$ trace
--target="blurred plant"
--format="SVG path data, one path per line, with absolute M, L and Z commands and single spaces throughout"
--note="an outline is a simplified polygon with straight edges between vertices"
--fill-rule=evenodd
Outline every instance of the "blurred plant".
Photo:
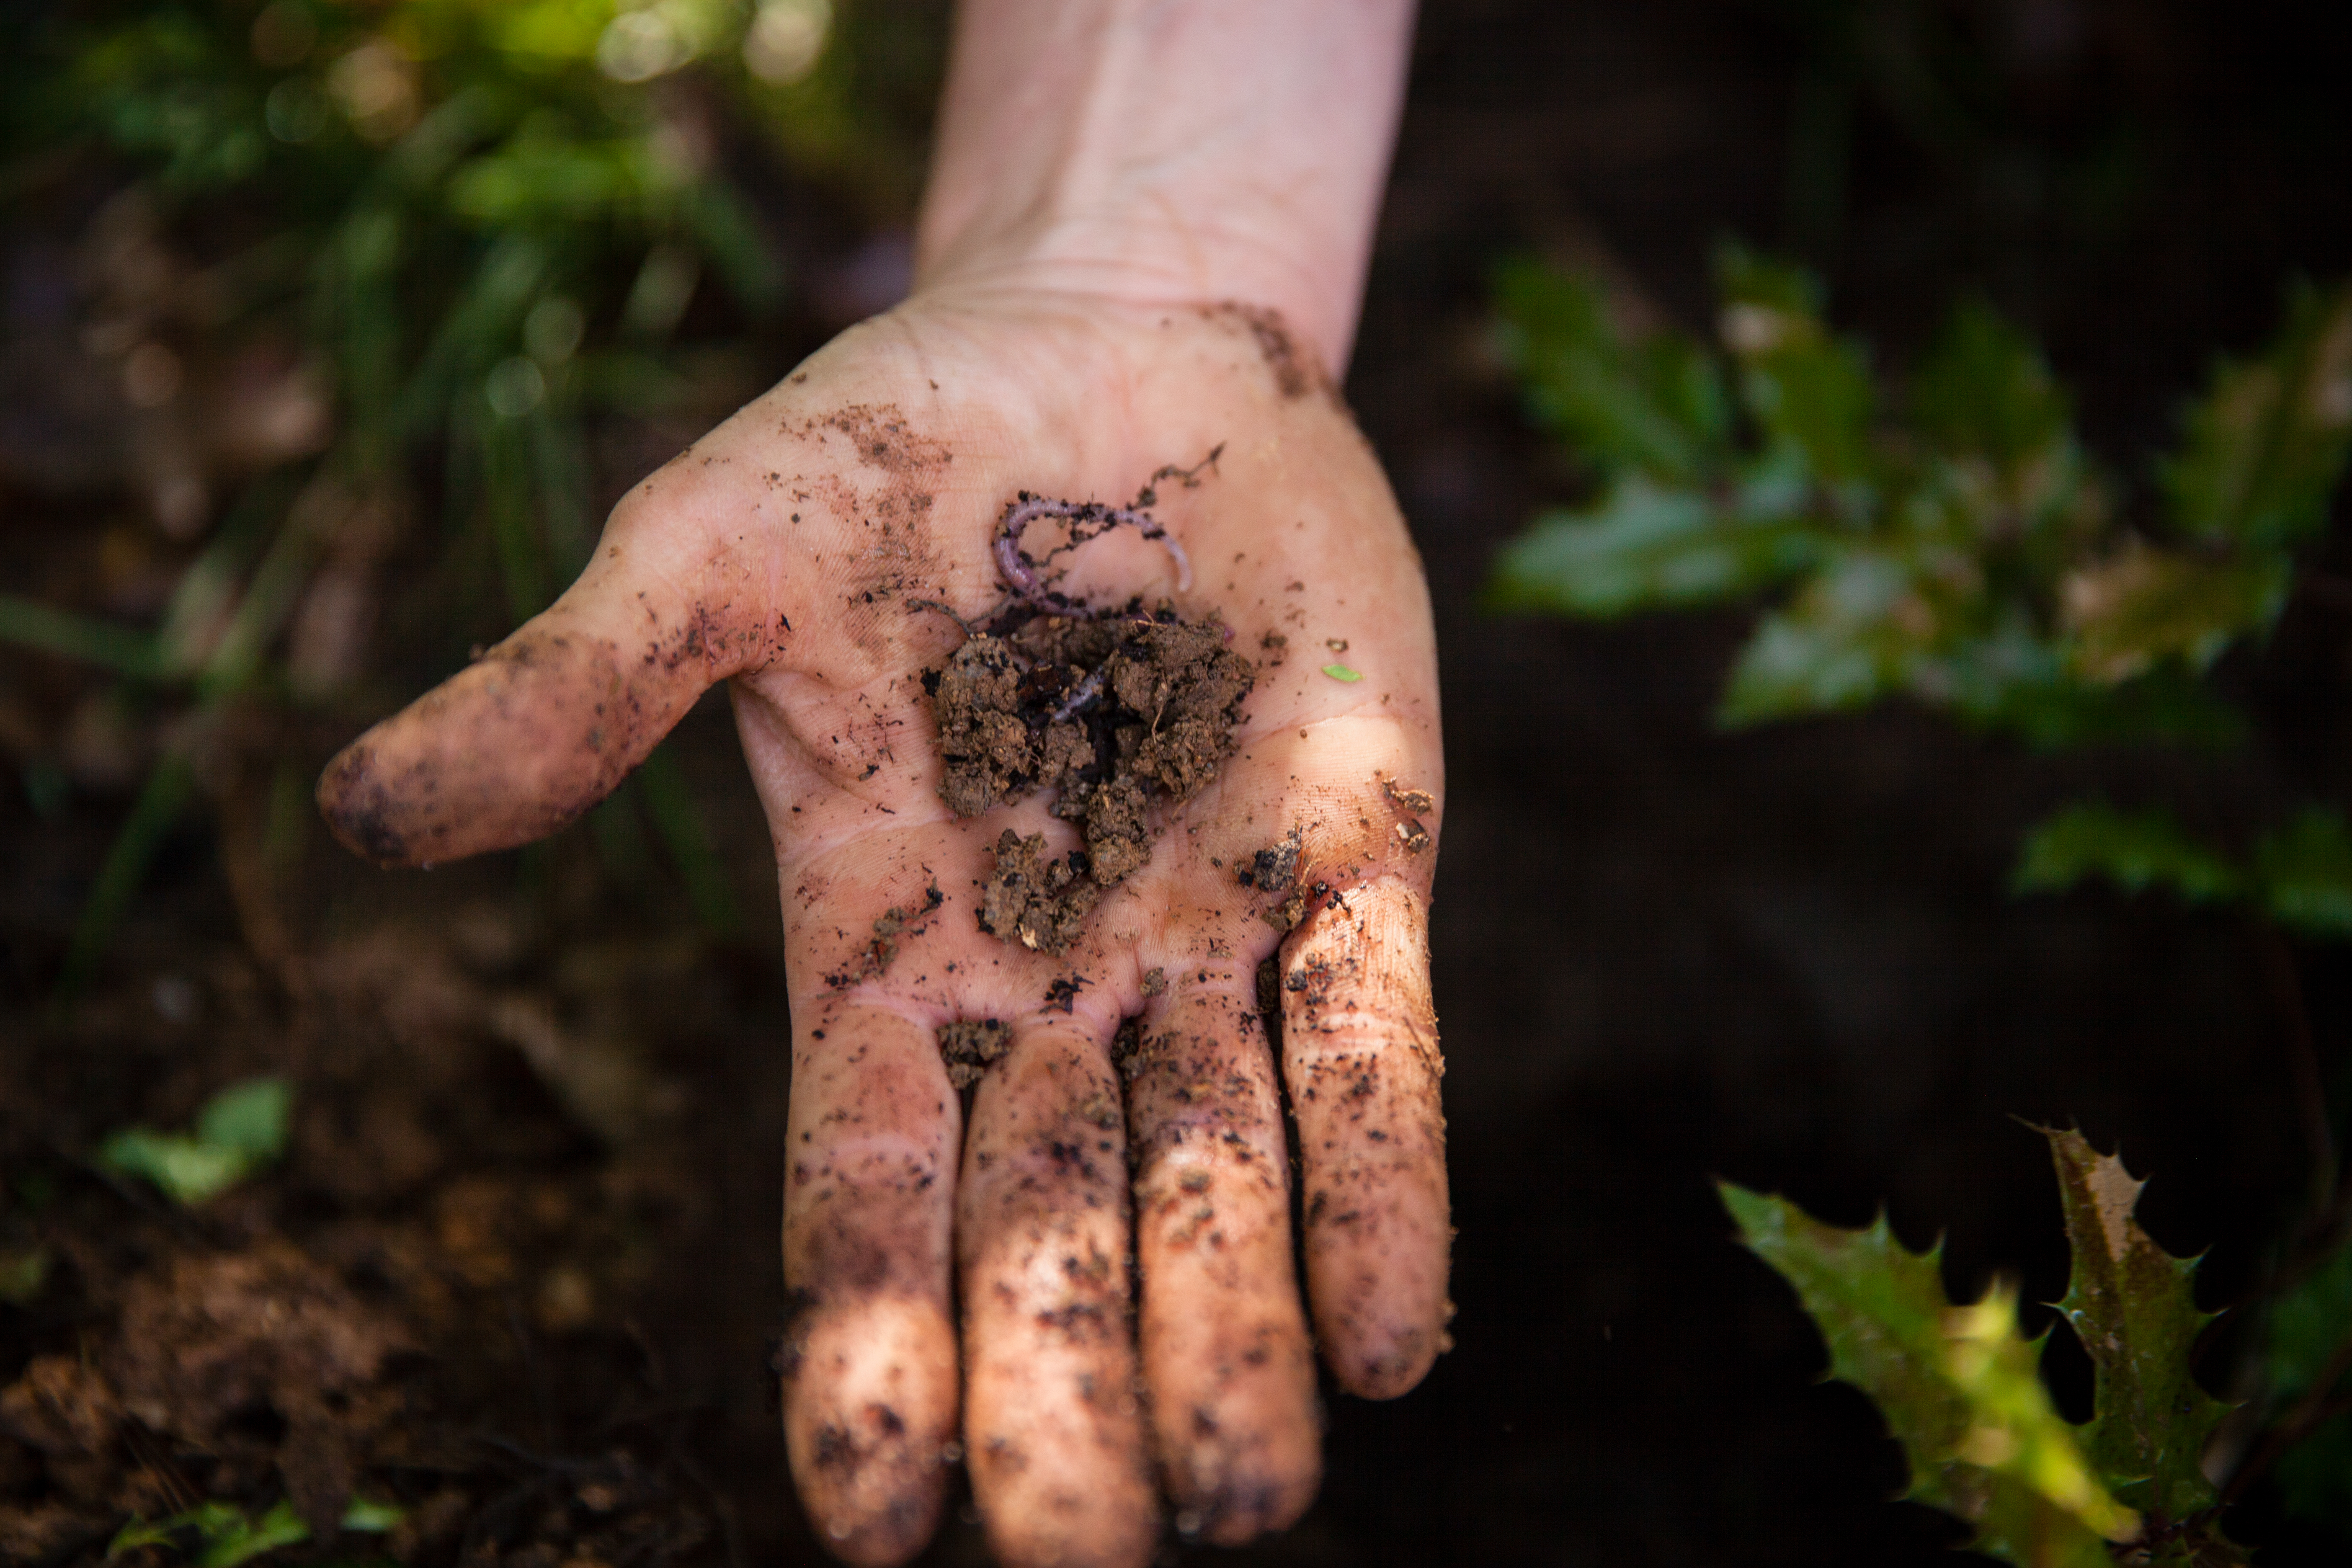
M 2072 1131 L 2044 1130 L 2057 1170 L 2073 1266 L 2070 1288 L 2056 1310 L 2089 1354 L 2095 1370 L 2094 1416 L 2079 1427 L 2061 1417 L 2035 1371 L 2043 1342 L 2019 1331 L 2015 1285 L 1998 1280 L 1977 1304 L 1954 1307 L 1944 1295 L 1938 1247 L 1913 1255 L 1894 1239 L 1884 1214 L 1864 1231 L 1825 1226 L 1789 1202 L 1723 1183 L 1719 1191 L 1748 1247 L 1790 1282 L 1829 1345 L 1832 1376 L 1859 1387 L 1878 1407 L 1905 1450 L 1912 1476 L 1907 1494 L 1969 1522 L 1974 1550 L 2025 1568 L 2106 1568 L 2116 1561 L 2214 1568 L 2250 1561 L 2221 1531 L 2219 1516 L 2226 1501 L 2201 1468 L 2207 1444 L 2230 1408 L 2200 1390 L 2190 1373 L 2192 1349 L 2212 1315 L 2198 1310 L 2192 1292 L 2196 1261 L 2165 1255 L 2133 1217 L 2142 1182 Z
M 2135 496 L 2098 466 L 2074 430 L 2069 400 L 2032 342 L 1982 303 L 1958 308 L 1896 403 L 1883 394 L 1864 349 L 1827 328 L 1817 284 L 1806 274 L 1729 247 L 1718 257 L 1720 353 L 1678 333 L 1627 334 L 1597 283 L 1528 262 L 1506 267 L 1497 286 L 1505 335 L 1535 419 L 1560 438 L 1593 480 L 1592 500 L 1547 513 L 1500 555 L 1492 595 L 1498 605 L 1605 618 L 1649 609 L 1761 600 L 1765 606 L 1733 666 L 1717 715 L 1730 727 L 1905 700 L 2042 748 L 2126 739 L 2226 746 L 2248 728 L 2209 679 L 2223 653 L 2266 638 L 2289 602 L 2352 453 L 2352 286 L 2293 294 L 2280 334 L 2258 359 L 2220 366 L 2147 496 Z M 2055 891 L 2094 879 L 2241 912 L 2287 1005 L 2288 1052 L 2311 1167 L 2310 1196 L 2282 1235 L 2263 1289 L 2269 1330 L 2261 1408 L 2287 1412 L 2231 1484 L 2277 1467 L 2291 1508 L 2352 1525 L 2352 1405 L 2334 1393 L 2352 1363 L 2352 1198 L 2287 937 L 2337 942 L 2352 936 L 2352 832 L 2338 811 L 2316 804 L 2233 847 L 2187 829 L 2168 814 L 2086 800 L 2060 810 L 2030 834 L 2013 879 L 2019 891 Z M 1851 1237 L 1815 1263 L 1864 1270 L 1869 1248 Z
M 866 100 L 925 68 L 901 25 L 823 0 L 268 0 L 60 8 L 41 21 L 14 21 L 0 76 L 1 195 L 71 205 L 95 179 L 114 188 L 77 243 L 85 296 L 78 347 L 103 368 L 122 405 L 134 480 L 166 536 L 202 542 L 153 623 L 133 627 L 17 595 L 0 595 L 0 639 L 89 663 L 121 681 L 120 710 L 155 714 L 160 754 L 91 894 L 64 971 L 61 994 L 84 982 L 195 785 L 215 790 L 237 713 L 332 701 L 362 674 L 386 568 L 436 484 L 446 529 L 438 586 L 490 582 L 508 624 L 537 612 L 584 562 L 593 539 L 587 428 L 604 415 L 650 416 L 686 406 L 703 363 L 680 335 L 689 307 L 718 282 L 741 321 L 772 314 L 788 279 L 720 148 L 736 131 L 764 126 L 793 163 L 889 189 L 910 180 L 909 139 Z M 709 924 L 734 923 L 728 889 L 672 756 L 659 751 L 614 811 L 646 815 Z M 55 795 L 55 780 L 27 775 L 37 797 Z
M 108 1561 L 142 1548 L 161 1548 L 176 1552 L 193 1568 L 231 1568 L 270 1552 L 310 1541 L 312 1531 L 283 1498 L 257 1518 L 226 1502 L 210 1501 L 178 1515 L 151 1522 L 136 1519 L 122 1527 L 109 1545 Z M 354 1497 L 338 1522 L 342 1531 L 381 1535 L 395 1528 L 405 1516 L 403 1509 Z M 384 1560 L 371 1556 L 370 1563 Z
M 139 1125 L 118 1131 L 106 1140 L 98 1152 L 98 1164 L 116 1173 L 142 1177 L 176 1202 L 190 1206 L 203 1204 L 275 1163 L 285 1153 L 292 1089 L 286 1079 L 272 1076 L 251 1079 L 219 1091 L 200 1110 L 189 1133 L 162 1133 Z

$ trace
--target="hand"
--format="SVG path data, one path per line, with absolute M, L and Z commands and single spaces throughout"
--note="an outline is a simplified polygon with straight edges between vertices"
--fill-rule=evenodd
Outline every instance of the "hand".
M 740 732 L 772 830 L 783 907 L 794 1043 L 785 1216 L 785 1421 L 793 1466 L 815 1528 L 852 1563 L 898 1563 L 934 1530 L 959 1439 L 992 1546 L 1008 1563 L 1142 1563 L 1155 1547 L 1162 1487 L 1181 1530 L 1232 1543 L 1296 1519 L 1318 1484 L 1318 1425 L 1309 1336 L 1293 1273 L 1291 1182 L 1274 1058 L 1257 1014 L 1256 969 L 1279 948 L 1283 1079 L 1297 1121 L 1307 1292 L 1320 1349 L 1343 1389 L 1378 1398 L 1411 1388 L 1444 1343 L 1447 1203 L 1424 928 L 1443 785 L 1432 626 L 1419 563 L 1374 458 L 1307 349 L 1267 314 L 994 285 L 943 286 L 852 331 L 635 489 L 614 513 L 589 569 L 554 607 L 335 759 L 320 803 L 344 841 L 387 865 L 438 862 L 551 833 L 609 793 L 712 681 L 730 679 Z M 924 678 L 964 636 L 929 600 L 973 618 L 1003 598 L 990 540 L 1014 493 L 1124 501 L 1160 468 L 1219 451 L 1195 489 L 1163 482 L 1155 513 L 1190 562 L 1126 530 L 1071 554 L 1065 592 L 1221 612 L 1260 671 L 1234 753 L 1213 782 L 1162 819 L 1149 863 L 1107 897 L 1068 952 L 1034 952 L 979 930 L 974 910 L 1004 827 L 1076 843 L 1039 795 L 963 820 L 948 810 Z M 1285 938 L 1238 870 L 1297 830 L 1306 915 Z M 955 1019 L 1003 1019 L 1013 1042 L 961 1104 L 934 1037 Z M 1132 1018 L 1142 1043 L 1116 1068 L 1112 1039 Z

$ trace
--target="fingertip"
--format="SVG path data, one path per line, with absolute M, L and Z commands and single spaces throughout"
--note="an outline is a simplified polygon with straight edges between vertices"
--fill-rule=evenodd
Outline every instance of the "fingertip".
M 791 1466 L 814 1533 L 833 1554 L 861 1568 L 889 1568 L 918 1554 L 933 1536 L 945 1501 L 958 1416 L 956 1346 L 953 1327 L 937 1303 L 911 1299 L 869 1299 L 811 1315 L 786 1348 L 784 1425 Z
M 332 836 L 347 849 L 383 867 L 395 867 L 409 864 L 406 840 L 396 825 L 393 801 L 377 771 L 374 750 L 365 735 L 336 754 L 322 771 L 314 792 L 315 802 Z
M 1423 1317 L 1336 1326 L 1323 1333 L 1325 1359 L 1340 1388 L 1354 1396 L 1377 1401 L 1394 1399 L 1414 1389 L 1432 1369 L 1438 1354 L 1451 1343 L 1433 1314 Z

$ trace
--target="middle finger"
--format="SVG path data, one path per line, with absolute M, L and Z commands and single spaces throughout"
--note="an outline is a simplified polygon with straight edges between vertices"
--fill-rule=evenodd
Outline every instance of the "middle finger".
M 1147 1465 L 1131 1321 L 1128 1194 L 1120 1094 L 1105 1047 L 1078 1019 L 1030 1023 L 979 1082 L 958 1193 L 958 1247 L 964 1310 L 968 1468 L 992 1550 L 1007 1564 L 1139 1564 L 1149 1558 L 1158 1538 L 1158 1507 Z

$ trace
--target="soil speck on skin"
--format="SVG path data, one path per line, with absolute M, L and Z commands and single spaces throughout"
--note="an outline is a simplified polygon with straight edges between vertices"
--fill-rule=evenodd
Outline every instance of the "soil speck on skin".
M 1131 1016 L 1124 1020 L 1111 1041 L 1110 1055 L 1114 1067 L 1124 1081 L 1132 1082 L 1147 1063 L 1148 1051 L 1140 1016 Z
M 1157 609 L 1101 616 L 1012 613 L 969 635 L 929 686 L 945 769 L 940 795 L 959 816 L 971 817 L 1042 788 L 1055 792 L 1054 815 L 1080 827 L 1083 848 L 1049 859 L 1042 836 L 1003 835 L 980 912 L 981 928 L 1032 949 L 1060 952 L 1076 937 L 1099 898 L 1149 861 L 1152 832 L 1148 815 L 1154 803 L 1181 803 L 1198 792 L 1233 752 L 1240 707 L 1256 679 L 1251 661 L 1233 651 L 1221 616 L 1188 621 L 1165 601 Z
M 1286 932 L 1295 928 L 1304 916 L 1307 894 L 1298 881 L 1303 846 L 1301 831 L 1294 826 L 1281 840 L 1255 853 L 1250 862 L 1236 872 L 1239 884 L 1278 898 L 1277 902 L 1261 914 L 1265 921 Z
M 999 1020 L 958 1020 L 940 1027 L 936 1037 L 951 1085 L 960 1090 L 975 1086 L 987 1068 L 1004 1055 L 1012 1043 L 1012 1027 Z
M 1427 814 L 1434 809 L 1434 797 L 1429 791 L 1416 787 L 1402 785 L 1392 779 L 1382 779 L 1381 787 L 1388 799 L 1402 811 L 1416 816 Z

